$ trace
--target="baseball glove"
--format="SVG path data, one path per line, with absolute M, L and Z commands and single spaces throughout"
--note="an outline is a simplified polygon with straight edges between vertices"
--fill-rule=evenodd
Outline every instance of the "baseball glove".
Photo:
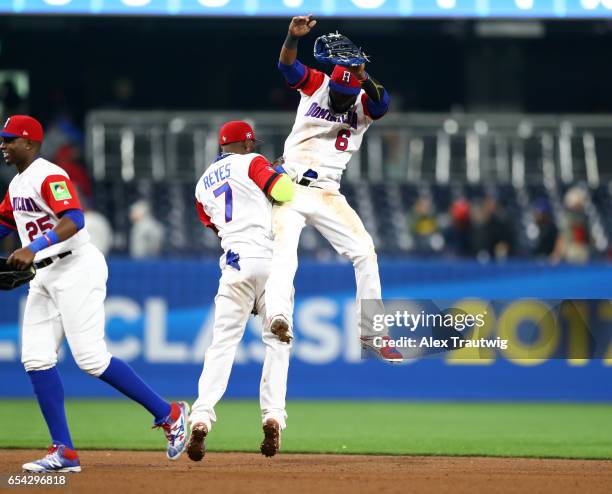
M 328 63 L 346 66 L 358 66 L 370 60 L 368 56 L 347 37 L 337 32 L 321 36 L 315 40 L 314 49 L 314 56 L 319 62 Z
M 26 270 L 18 270 L 6 264 L 7 258 L 0 258 L 0 290 L 12 290 L 32 280 L 36 274 L 36 269 L 32 266 Z

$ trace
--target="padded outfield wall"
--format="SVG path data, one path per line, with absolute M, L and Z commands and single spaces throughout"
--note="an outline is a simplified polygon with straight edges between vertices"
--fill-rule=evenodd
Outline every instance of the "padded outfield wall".
M 361 359 L 360 345 L 355 335 L 354 294 L 354 275 L 350 264 L 302 261 L 296 281 L 296 337 L 289 376 L 289 398 L 392 399 L 463 400 L 612 401 L 612 346 L 603 358 L 579 361 L 562 358 L 544 358 L 537 361 L 515 361 L 500 352 L 485 360 L 455 360 L 450 354 L 439 358 L 426 358 L 399 365 Z M 111 352 L 131 363 L 163 395 L 195 396 L 205 350 L 211 339 L 213 305 L 219 274 L 218 264 L 213 261 L 182 260 L 138 262 L 113 258 L 109 263 L 110 270 L 107 305 L 107 337 Z M 462 300 L 467 298 L 507 301 L 506 307 L 524 303 L 524 299 L 598 299 L 588 303 L 590 318 L 601 319 L 609 329 L 612 312 L 612 265 L 553 266 L 531 262 L 511 262 L 503 264 L 479 264 L 475 262 L 405 261 L 381 260 L 380 264 L 384 298 Z M 31 387 L 19 360 L 19 319 L 27 293 L 25 289 L 0 294 L 0 397 L 32 397 Z M 264 349 L 259 337 L 260 326 L 251 318 L 238 352 L 227 395 L 234 398 L 253 398 L 257 396 Z M 117 396 L 114 390 L 79 371 L 64 348 L 60 365 L 67 396 Z

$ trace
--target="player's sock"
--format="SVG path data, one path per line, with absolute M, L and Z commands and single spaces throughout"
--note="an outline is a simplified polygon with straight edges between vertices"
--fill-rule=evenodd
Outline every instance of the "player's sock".
M 31 371 L 27 372 L 30 379 L 42 413 L 47 424 L 52 440 L 53 444 L 62 444 L 71 449 L 74 449 L 67 422 L 64 405 L 64 390 L 60 375 L 55 366 L 49 369 L 38 371 Z
M 143 406 L 155 417 L 156 423 L 161 421 L 167 417 L 171 411 L 171 405 L 167 402 L 147 385 L 135 372 L 129 365 L 120 359 L 112 357 L 109 365 L 105 371 L 98 377 L 106 382 L 122 393 Z

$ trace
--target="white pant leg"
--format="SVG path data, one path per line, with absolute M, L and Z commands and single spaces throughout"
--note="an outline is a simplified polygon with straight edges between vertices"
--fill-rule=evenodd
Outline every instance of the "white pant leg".
M 215 299 L 215 317 L 212 342 L 206 352 L 203 370 L 198 384 L 198 397 L 193 406 L 190 418 L 190 424 L 205 423 L 209 431 L 216 420 L 214 408 L 222 397 L 227 387 L 237 347 L 243 335 L 246 323 L 255 303 L 255 289 L 249 268 L 250 264 L 248 260 L 240 260 L 241 271 L 224 265 L 219 285 L 219 289 Z
M 112 356 L 108 351 L 104 338 L 105 328 L 105 316 L 104 303 L 106 296 L 106 284 L 108 273 L 106 262 L 100 251 L 91 244 L 87 244 L 66 257 L 45 268 L 46 285 L 59 311 L 65 335 L 76 363 L 84 371 L 96 377 L 100 376 L 107 368 Z
M 76 250 L 70 255 L 38 271 L 35 279 L 31 284 L 31 293 L 28 297 L 24 318 L 23 330 L 22 359 L 27 370 L 51 368 L 57 361 L 57 352 L 63 336 L 65 334 L 76 362 L 80 368 L 93 375 L 98 376 L 103 373 L 110 361 L 111 355 L 108 353 L 104 339 L 104 301 L 106 294 L 107 267 L 103 256 L 93 245 L 88 244 Z
M 265 304 L 268 317 L 283 315 L 290 323 L 290 328 L 293 327 L 292 317 L 293 307 L 292 301 L 294 292 L 293 282 L 298 266 L 298 258 L 297 253 L 300 235 L 306 223 L 306 212 L 308 208 L 308 194 L 303 187 L 296 186 L 294 199 L 290 202 L 273 206 L 273 256 L 270 274 L 265 289 Z
M 26 371 L 46 370 L 56 365 L 57 361 L 57 353 L 63 339 L 63 330 L 59 312 L 53 301 L 44 288 L 34 281 L 31 282 L 26 304 L 22 329 L 21 346 L 22 354 L 21 359 Z
M 269 418 L 275 419 L 279 424 L 281 429 L 285 429 L 287 416 L 286 409 L 286 402 L 287 380 L 291 348 L 291 344 L 283 343 L 273 334 L 267 326 L 263 323 L 262 339 L 266 349 L 260 384 L 260 404 L 263 424 Z M 270 262 L 262 265 L 262 270 L 257 278 L 257 290 L 258 298 L 256 304 L 258 314 L 264 322 L 267 318 L 265 304 L 265 286 L 269 270 Z M 291 306 L 293 306 L 293 297 L 291 297 Z
M 356 285 L 356 300 L 359 334 L 371 333 L 372 324 L 367 319 L 361 317 L 361 299 L 382 299 L 381 286 L 376 253 L 373 241 L 356 212 L 351 207 L 344 196 L 338 192 L 319 190 L 319 196 L 313 211 L 309 218 L 309 222 L 328 240 L 337 252 L 351 260 L 355 269 Z

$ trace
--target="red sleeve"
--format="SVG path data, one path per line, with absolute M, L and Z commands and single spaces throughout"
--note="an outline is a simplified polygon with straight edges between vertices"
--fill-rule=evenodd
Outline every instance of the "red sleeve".
M 41 186 L 41 195 L 45 201 L 57 216 L 61 212 L 71 209 L 82 209 L 74 186 L 69 178 L 62 175 L 49 175 L 43 182 Z
M 17 230 L 13 212 L 13 210 L 8 190 L 3 200 L 0 204 L 0 224 L 1 224 L 13 230 Z
M 316 90 L 320 88 L 323 83 L 325 79 L 325 74 L 315 69 L 305 66 L 306 69 L 304 77 L 295 85 L 289 86 L 295 89 L 300 90 L 308 96 L 312 96 Z
M 195 203 L 197 212 L 200 220 L 202 224 L 206 227 L 210 228 L 216 233 L 218 233 L 218 229 L 216 227 L 212 222 L 211 218 L 205 212 L 202 204 L 195 198 Z
M 280 179 L 281 173 L 276 172 L 272 167 L 272 166 L 266 159 L 261 156 L 257 156 L 250 162 L 248 175 L 250 179 L 254 181 L 259 188 L 267 195 L 276 182 Z

